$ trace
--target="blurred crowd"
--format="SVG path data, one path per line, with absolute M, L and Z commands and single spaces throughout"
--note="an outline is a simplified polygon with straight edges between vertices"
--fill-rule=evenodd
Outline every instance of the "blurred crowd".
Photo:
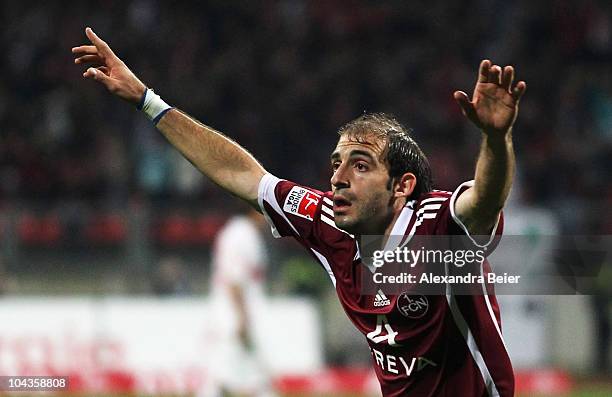
M 224 132 L 250 150 L 274 174 L 322 189 L 329 187 L 329 154 L 335 145 L 337 128 L 365 111 L 391 112 L 412 129 L 431 161 L 437 188 L 450 189 L 472 176 L 480 135 L 462 116 L 451 95 L 456 88 L 471 92 L 480 59 L 487 57 L 499 64 L 512 64 L 528 86 L 514 134 L 518 160 L 519 202 L 550 208 L 558 214 L 566 231 L 584 227 L 583 208 L 607 208 L 612 202 L 612 5 L 605 1 L 560 1 L 366 2 L 350 1 L 172 2 L 137 0 L 133 1 L 73 2 L 0 2 L 0 50 L 4 55 L 0 70 L 0 203 L 12 201 L 50 204 L 73 201 L 121 207 L 132 196 L 210 203 L 226 197 L 177 154 L 136 110 L 106 94 L 100 86 L 81 78 L 82 67 L 74 65 L 70 48 L 85 42 L 84 26 L 91 26 L 145 82 L 170 103 Z M 612 226 L 597 217 L 599 229 L 610 234 Z

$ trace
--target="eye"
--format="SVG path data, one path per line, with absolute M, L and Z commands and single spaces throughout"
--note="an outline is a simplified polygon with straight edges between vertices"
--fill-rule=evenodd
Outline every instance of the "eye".
M 363 162 L 357 162 L 356 164 L 355 162 L 355 167 L 356 167 L 358 171 L 363 172 L 368 170 L 367 164 Z
M 332 170 L 335 171 L 339 168 L 340 164 L 340 162 L 338 161 L 332 163 Z

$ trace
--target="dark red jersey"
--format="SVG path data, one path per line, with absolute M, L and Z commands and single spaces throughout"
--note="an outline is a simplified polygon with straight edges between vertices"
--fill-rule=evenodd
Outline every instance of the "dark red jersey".
M 514 395 L 514 380 L 512 366 L 502 337 L 500 316 L 497 301 L 493 293 L 487 289 L 481 294 L 463 295 L 454 294 L 451 288 L 439 295 L 385 294 L 382 290 L 374 294 L 364 294 L 361 283 L 364 265 L 356 238 L 335 225 L 332 207 L 332 195 L 266 174 L 259 185 L 259 204 L 272 228 L 275 237 L 292 236 L 300 242 L 324 268 L 333 283 L 342 306 L 353 323 L 366 338 L 369 345 L 375 370 L 384 396 L 448 397 L 463 396 L 477 397 L 492 396 L 510 397 Z M 394 225 L 392 235 L 404 237 L 404 244 L 415 236 L 434 235 L 470 235 L 454 212 L 454 200 L 472 184 L 467 181 L 452 192 L 433 191 L 406 205 Z M 477 246 L 490 249 L 496 235 L 500 235 L 503 227 L 502 216 L 489 241 Z M 489 269 L 485 260 L 479 271 L 486 273 Z

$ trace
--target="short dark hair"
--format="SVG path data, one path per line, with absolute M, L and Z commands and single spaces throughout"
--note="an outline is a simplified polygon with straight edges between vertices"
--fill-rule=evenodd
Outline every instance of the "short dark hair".
M 409 199 L 418 199 L 421 194 L 432 191 L 432 176 L 428 159 L 410 135 L 412 131 L 404 127 L 394 116 L 383 113 L 365 113 L 359 117 L 343 125 L 338 131 L 339 136 L 346 136 L 359 142 L 364 140 L 368 136 L 373 136 L 384 141 L 383 160 L 388 165 L 390 180 L 387 188 L 391 189 L 393 180 L 408 172 L 413 173 L 416 177 L 417 183 Z

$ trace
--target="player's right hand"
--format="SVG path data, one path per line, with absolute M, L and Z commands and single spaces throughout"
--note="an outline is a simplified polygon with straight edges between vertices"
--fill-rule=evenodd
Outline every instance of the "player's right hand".
M 83 74 L 83 77 L 94 79 L 102 84 L 113 94 L 133 104 L 138 104 L 143 96 L 146 87 L 129 69 L 122 60 L 116 56 L 106 42 L 96 35 L 91 28 L 88 27 L 84 30 L 86 35 L 93 45 L 83 45 L 72 48 L 72 52 L 76 57 L 74 61 L 77 64 L 92 64 Z

